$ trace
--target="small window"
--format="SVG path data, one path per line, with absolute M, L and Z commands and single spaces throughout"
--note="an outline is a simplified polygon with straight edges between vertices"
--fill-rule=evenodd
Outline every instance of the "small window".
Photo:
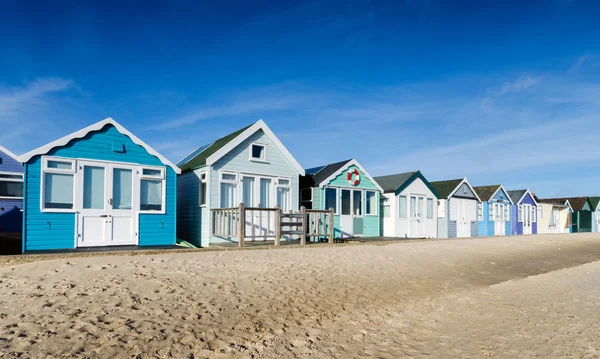
M 199 197 L 200 195 L 199 202 L 201 206 L 202 206 L 207 204 L 206 197 L 207 184 L 206 177 L 206 173 L 201 173 L 200 176 Z
M 163 177 L 163 170 L 161 169 L 155 169 L 143 168 L 142 173 L 143 176 L 146 177 L 153 177 L 162 179 Z
M 445 202 L 444 200 L 438 200 L 437 204 L 438 206 L 438 218 L 444 218 L 446 213 Z
M 427 198 L 427 218 L 429 219 L 433 219 L 433 199 L 431 198 Z
M 224 182 L 237 182 L 237 176 L 236 174 L 226 173 L 222 173 L 221 176 L 221 181 Z
M 518 207 L 518 222 L 523 222 L 523 207 L 524 206 L 520 205 Z
M 536 221 L 537 223 L 537 211 L 535 206 L 531 206 L 531 221 L 535 223 Z
M 510 219 L 510 206 L 509 204 L 505 204 L 504 207 L 504 217 L 506 221 L 509 221 Z
M 400 218 L 406 218 L 407 216 L 407 197 L 405 196 L 399 196 L 398 206 L 398 213 Z
M 254 143 L 255 144 L 252 144 L 250 149 L 251 153 L 250 154 L 250 158 L 251 160 L 255 160 L 266 161 L 266 145 L 262 144 L 258 144 Z
M 278 185 L 281 186 L 290 186 L 290 181 L 289 179 L 285 179 L 279 178 L 278 181 Z
M 368 215 L 376 215 L 376 207 L 377 209 L 376 200 L 376 193 L 373 191 L 366 191 L 366 208 L 365 213 Z
M 142 168 L 142 175 L 140 181 L 140 211 L 154 213 L 158 212 L 163 213 L 165 212 L 164 193 L 165 189 L 164 168 Z
M 43 157 L 42 176 L 42 210 L 52 212 L 72 212 L 74 205 L 74 186 L 75 160 L 50 157 Z
M 416 218 L 416 198 L 415 196 L 411 196 L 410 199 L 410 216 L 414 218 L 415 216 Z
M 335 188 L 326 188 L 325 191 L 325 209 L 333 208 L 335 214 L 337 214 L 337 189 Z
M 490 221 L 494 221 L 495 217 L 494 217 L 498 205 L 494 203 L 488 203 L 488 220 Z
M 483 204 L 480 202 L 478 202 L 477 205 L 477 211 L 478 221 L 483 221 Z
M 73 171 L 74 169 L 74 161 L 63 160 L 53 160 L 47 159 L 46 164 L 46 169 L 55 169 L 60 170 Z
M 0 198 L 8 198 L 21 199 L 23 196 L 23 174 L 0 173 Z
M 280 208 L 283 213 L 287 213 L 291 211 L 291 188 L 287 187 L 282 187 L 278 186 L 277 189 L 277 204 Z

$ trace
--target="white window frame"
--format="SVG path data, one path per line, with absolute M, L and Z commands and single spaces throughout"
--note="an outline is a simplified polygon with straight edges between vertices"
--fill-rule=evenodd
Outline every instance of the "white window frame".
M 24 184 L 24 173 L 14 172 L 4 172 L 0 171 L 1 176 L 2 175 L 19 176 L 22 178 L 20 179 L 0 178 L 0 182 L 8 182 L 19 183 L 23 183 L 23 192 L 25 191 Z M 15 200 L 23 199 L 23 197 L 0 196 L 0 199 Z
M 533 205 L 530 206 L 531 210 L 531 214 L 529 215 L 533 216 L 531 218 L 531 223 L 536 223 L 537 221 L 537 207 Z
M 40 173 L 41 173 L 40 184 L 40 211 L 43 213 L 75 213 L 78 201 L 77 192 L 76 174 L 77 166 L 77 159 L 49 156 L 42 156 L 41 160 L 42 162 Z M 45 196 L 45 173 L 64 174 L 68 174 L 73 176 L 73 185 L 72 208 L 68 209 L 58 208 L 44 208 Z M 71 162 L 71 170 L 54 168 L 48 168 L 48 161 L 67 162 Z
M 482 202 L 478 202 L 477 205 L 477 214 L 478 220 L 479 222 L 483 221 L 483 204 Z
M 208 205 L 208 174 L 205 170 L 205 172 L 202 172 L 198 173 L 198 177 L 200 182 L 199 193 L 199 206 L 202 207 L 207 207 Z M 204 185 L 204 203 L 202 203 L 202 189 L 202 185 Z
M 332 189 L 335 190 L 336 194 L 335 198 L 336 206 L 334 211 L 334 215 L 339 215 L 341 212 L 341 207 L 340 209 L 341 203 L 341 193 L 338 187 L 324 187 L 323 196 L 323 207 L 328 207 L 326 206 L 327 200 L 326 202 L 327 197 L 327 193 L 326 193 L 328 189 Z M 324 208 L 325 210 L 329 210 L 329 208 Z
M 504 204 L 504 220 L 506 221 L 510 221 L 510 204 Z
M 292 178 L 290 177 L 278 177 L 274 179 L 276 182 L 273 187 L 274 189 L 274 194 L 272 197 L 274 200 L 274 205 L 277 206 L 278 188 L 287 188 L 289 189 L 288 194 L 288 201 L 291 212 L 293 210 L 292 199 Z M 288 184 L 281 184 L 281 180 L 288 181 Z M 260 190 L 258 193 L 260 197 Z M 268 177 L 261 177 L 264 178 L 270 178 Z
M 221 195 L 221 184 L 224 183 L 234 184 L 235 188 L 234 192 L 236 197 L 235 200 L 237 201 L 238 197 L 239 183 L 240 174 L 236 172 L 228 171 L 219 171 L 218 186 L 217 193 L 218 191 L 218 207 L 215 208 L 221 208 L 221 204 L 222 200 Z M 232 175 L 236 177 L 232 180 L 228 179 L 223 179 L 223 174 Z M 238 202 L 237 206 L 234 202 L 234 207 L 236 207 L 240 204 Z
M 391 218 L 391 202 L 389 198 L 384 196 L 385 195 L 380 195 L 380 204 L 381 210 L 380 208 L 381 218 Z M 389 212 L 389 216 L 385 216 L 386 208 L 388 209 L 387 211 Z
M 166 171 L 166 167 L 146 166 L 140 166 L 139 171 L 139 197 L 140 195 L 139 205 L 138 209 L 140 214 L 166 214 L 166 177 L 165 175 Z M 160 211 L 152 210 L 141 210 L 141 182 L 144 180 L 158 180 L 162 182 L 162 203 Z M 157 170 L 161 170 L 161 175 L 158 176 L 154 175 L 144 175 L 143 172 L 144 169 Z
M 518 205 L 518 214 L 517 219 L 518 223 L 523 223 L 524 216 L 523 215 L 523 209 L 524 209 L 523 205 Z
M 367 194 L 368 192 L 372 192 L 374 194 L 375 198 L 375 202 L 377 203 L 377 191 L 371 190 L 365 190 L 364 193 L 364 215 L 367 216 L 378 216 L 379 212 L 378 206 L 376 205 L 371 207 L 373 207 L 374 207 L 374 211 L 373 208 L 372 208 L 372 212 L 375 212 L 373 213 L 367 213 Z
M 495 217 L 497 207 L 496 206 L 497 204 L 492 202 L 488 202 L 488 221 L 494 221 L 497 219 L 496 216 Z
M 252 142 L 249 147 L 249 160 L 255 162 L 261 162 L 266 163 L 268 162 L 267 157 L 267 148 L 268 148 L 267 144 L 256 142 Z M 253 157 L 253 147 L 255 146 L 259 146 L 263 147 L 263 157 L 265 158 L 259 158 Z
M 433 219 L 434 217 L 434 202 L 433 198 L 426 198 L 426 218 L 429 219 Z M 429 211 L 429 210 L 431 204 L 431 217 Z
M 409 214 L 408 196 L 404 195 L 400 195 L 396 198 L 398 198 L 398 218 L 408 218 Z M 404 216 L 401 216 L 401 212 L 402 213 L 400 204 L 401 204 L 400 198 L 404 198 L 405 207 L 404 210 Z

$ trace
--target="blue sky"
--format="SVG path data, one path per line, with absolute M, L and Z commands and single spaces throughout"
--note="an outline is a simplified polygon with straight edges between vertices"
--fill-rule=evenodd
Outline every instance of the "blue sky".
M 542 196 L 600 195 L 600 27 L 600 3 L 571 1 L 490 2 L 486 1 L 404 1 L 228 2 L 212 3 L 148 1 L 144 6 L 125 1 L 113 4 L 83 5 L 79 2 L 54 2 L 42 5 L 26 1 L 4 3 L 0 18 L 0 144 L 20 154 L 110 116 L 174 162 L 198 146 L 263 118 L 305 168 L 354 157 L 374 176 L 420 169 L 432 181 L 466 176 L 474 186 L 501 183 L 510 189 L 528 188 Z

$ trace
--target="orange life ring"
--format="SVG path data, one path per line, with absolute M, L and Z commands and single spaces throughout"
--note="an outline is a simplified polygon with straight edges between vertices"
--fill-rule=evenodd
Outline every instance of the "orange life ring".
M 360 175 L 357 169 L 353 169 L 355 170 L 349 170 L 347 173 L 347 178 L 348 182 L 354 186 L 356 186 L 359 184 L 360 180 Z M 353 181 L 353 174 L 355 178 Z

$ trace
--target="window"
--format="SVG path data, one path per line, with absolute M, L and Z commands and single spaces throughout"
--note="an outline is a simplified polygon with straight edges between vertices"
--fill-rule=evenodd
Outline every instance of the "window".
M 433 199 L 431 198 L 427 198 L 427 218 L 429 219 L 433 219 Z
M 390 218 L 391 214 L 391 210 L 389 198 L 381 196 L 380 204 L 381 206 L 381 214 L 383 218 Z
M 351 209 L 351 191 L 342 189 L 341 192 L 341 214 L 344 215 L 350 215 L 352 214 Z
M 444 218 L 446 213 L 446 209 L 445 207 L 446 203 L 445 200 L 438 200 L 438 218 Z
M 333 188 L 326 188 L 325 191 L 325 209 L 333 208 L 335 214 L 336 213 L 337 215 L 337 189 Z
M 254 143 L 250 145 L 250 160 L 261 161 L 266 161 L 266 145 L 262 144 Z
M 165 209 L 165 183 L 164 168 L 143 168 L 140 183 L 140 212 L 157 212 L 164 213 Z
M 200 178 L 199 197 L 199 203 L 202 207 L 203 206 L 207 204 L 207 182 L 206 173 L 201 173 L 199 177 Z
M 419 197 L 418 200 L 418 211 L 417 215 L 418 217 L 422 217 L 423 215 L 423 204 L 424 200 L 423 197 Z
M 366 198 L 366 206 L 365 213 L 368 215 L 376 215 L 376 193 L 372 191 L 367 191 L 365 192 Z
M 289 179 L 285 179 L 279 178 L 278 181 L 278 185 L 281 186 L 290 186 L 290 181 Z
M 281 186 L 277 188 L 277 204 L 284 213 L 291 211 L 291 209 L 290 202 L 291 202 L 290 198 L 291 192 L 290 187 L 281 187 Z
M 510 219 L 510 206 L 509 204 L 505 204 L 504 207 L 504 219 L 507 221 L 511 220 Z
M 530 207 L 531 211 L 531 222 L 537 222 L 537 211 L 535 206 L 532 206 Z
M 362 195 L 362 191 L 358 190 L 354 190 L 353 193 L 353 214 L 356 216 L 362 216 L 363 207 L 362 204 L 363 197 Z
M 246 207 L 253 207 L 255 204 L 255 177 L 242 177 L 242 201 Z
M 518 222 L 523 222 L 523 207 L 524 206 L 520 205 L 518 207 Z
M 23 196 L 23 174 L 13 173 L 0 173 L 0 198 L 10 198 L 21 199 Z
M 399 196 L 399 202 L 398 200 L 399 205 L 398 209 L 399 217 L 402 218 L 406 218 L 407 216 L 407 197 L 405 196 Z
M 557 216 L 558 214 L 556 210 L 554 209 L 553 209 L 550 214 L 549 225 L 551 227 L 556 227 L 557 225 Z
M 237 174 L 233 173 L 220 173 L 220 183 L 219 187 L 220 193 L 220 208 L 232 208 L 238 205 L 236 196 L 237 188 Z
M 480 202 L 478 202 L 477 205 L 477 211 L 478 221 L 483 221 L 483 204 Z
M 494 221 L 495 219 L 494 215 L 495 215 L 497 208 L 498 204 L 492 203 L 488 203 L 488 220 L 490 221 Z
M 75 160 L 65 159 L 61 159 L 50 157 L 43 157 L 42 176 L 42 210 L 52 212 L 72 212 L 74 205 L 73 201 L 75 188 L 74 187 Z
M 410 199 L 410 216 L 412 217 L 416 217 L 416 198 L 415 196 L 411 196 Z

